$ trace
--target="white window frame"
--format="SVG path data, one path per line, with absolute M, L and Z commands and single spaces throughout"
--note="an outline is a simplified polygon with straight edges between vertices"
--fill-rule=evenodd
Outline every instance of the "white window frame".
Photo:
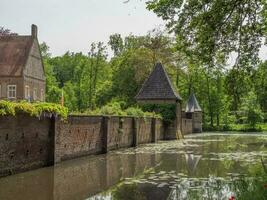
M 33 91 L 33 100 L 36 101 L 37 99 L 37 88 L 34 88 Z
M 25 99 L 30 99 L 30 88 L 27 84 L 25 87 Z
M 7 85 L 7 95 L 8 99 L 16 99 L 17 95 L 17 85 Z M 14 95 L 10 95 L 10 91 L 11 92 L 13 93 L 14 91 Z M 11 89 L 12 87 L 12 91 Z

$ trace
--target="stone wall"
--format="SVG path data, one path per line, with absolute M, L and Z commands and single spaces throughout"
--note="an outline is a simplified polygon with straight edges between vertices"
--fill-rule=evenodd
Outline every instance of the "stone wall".
M 115 116 L 110 117 L 98 116 L 69 116 L 69 117 L 66 123 L 57 119 L 56 124 L 55 149 L 55 162 L 58 162 L 87 155 L 92 155 L 101 153 L 105 153 L 108 151 L 121 148 L 132 147 L 145 143 L 155 142 L 159 139 L 162 139 L 164 130 L 161 120 L 148 118 L 119 117 Z
M 19 115 L 15 117 L 0 117 L 0 176 L 4 176 L 45 166 L 52 165 L 59 162 L 83 156 L 105 153 L 111 150 L 130 147 L 134 147 L 140 144 L 155 142 L 158 140 L 169 139 L 168 134 L 175 127 L 169 126 L 170 127 L 163 126 L 162 120 L 153 118 L 148 118 L 120 117 L 114 116 L 110 117 L 104 116 L 69 116 L 67 120 L 63 121 L 59 119 L 47 118 L 40 119 L 26 115 Z M 189 133 L 189 129 L 187 128 L 184 130 Z M 189 126 L 186 120 L 186 126 Z
M 69 116 L 67 122 L 59 120 L 56 121 L 56 125 L 55 130 L 56 128 L 55 143 L 55 162 L 58 162 L 78 157 L 85 155 L 93 154 L 97 154 L 102 152 L 102 145 L 103 133 L 102 120 L 103 120 L 101 116 Z
M 49 165 L 53 164 L 54 154 L 54 144 L 53 119 L 46 118 L 40 119 L 24 115 L 19 115 L 16 117 L 0 117 L 0 177 L 20 172 L 38 168 Z
M 108 139 L 107 143 L 108 147 L 108 150 L 111 150 L 126 147 L 131 147 L 133 144 L 133 119 L 129 117 L 111 117 L 109 118 L 108 131 Z
M 192 119 L 182 118 L 182 132 L 184 135 L 189 134 L 193 133 L 192 132 Z
M 138 135 L 138 143 L 141 144 L 148 143 L 152 142 L 152 119 L 148 119 L 149 118 L 145 119 L 139 119 L 139 123 L 138 130 L 139 134 Z
M 195 133 L 201 133 L 202 131 L 202 112 L 194 112 L 192 116 L 193 129 L 192 132 Z

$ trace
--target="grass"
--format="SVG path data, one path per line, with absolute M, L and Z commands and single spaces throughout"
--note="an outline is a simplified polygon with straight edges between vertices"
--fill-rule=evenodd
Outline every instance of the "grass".
M 204 126 L 203 129 L 205 131 L 229 131 L 246 132 L 267 132 L 267 123 L 261 123 L 257 124 L 256 128 L 252 128 L 247 124 L 229 124 L 228 126 L 222 125 L 218 127 L 216 126 L 217 127 Z

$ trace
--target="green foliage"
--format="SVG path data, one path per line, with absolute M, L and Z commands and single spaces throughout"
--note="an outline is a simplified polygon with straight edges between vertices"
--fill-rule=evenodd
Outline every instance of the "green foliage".
M 175 32 L 177 39 L 177 48 L 188 56 L 195 57 L 196 61 L 215 67 L 217 63 L 221 61 L 225 62 L 233 51 L 238 54 L 236 61 L 237 64 L 244 68 L 255 64 L 258 60 L 258 53 L 261 46 L 261 41 L 262 37 L 266 36 L 266 1 L 257 0 L 255 1 L 244 1 L 228 0 L 224 1 L 218 0 L 209 1 L 183 0 L 169 1 L 171 0 L 151 0 L 147 2 L 147 8 L 155 13 L 167 22 L 167 26 L 171 32 Z
M 83 113 L 83 114 L 92 115 L 97 115 L 122 116 L 142 117 L 144 118 L 149 117 L 161 118 L 161 115 L 157 114 L 153 112 L 145 112 L 140 109 L 141 108 L 135 107 L 128 107 L 127 109 L 123 109 L 125 102 L 121 102 L 123 101 L 119 102 L 115 102 L 109 103 L 106 105 L 100 108 L 98 108 L 94 110 L 89 110 Z M 72 113 L 75 114 L 81 114 L 79 113 Z
M 146 104 L 141 107 L 146 111 L 159 113 L 162 117 L 164 121 L 164 122 L 169 123 L 173 122 L 173 121 L 176 117 L 176 105 L 174 104 Z
M 135 109 L 137 102 L 134 98 L 144 82 L 149 75 L 156 61 L 162 62 L 170 78 L 183 100 L 183 109 L 191 92 L 194 92 L 203 111 L 203 125 L 206 130 L 229 130 L 234 129 L 232 125 L 242 123 L 249 124 L 240 111 L 249 92 L 254 92 L 256 96 L 256 103 L 261 111 L 267 113 L 266 101 L 267 81 L 266 77 L 267 61 L 250 67 L 246 65 L 231 67 L 226 67 L 223 59 L 216 56 L 216 64 L 212 65 L 196 61 L 194 57 L 187 54 L 176 46 L 181 44 L 165 33 L 155 30 L 143 36 L 128 35 L 124 38 L 119 34 L 113 34 L 110 38 L 109 44 L 115 54 L 109 61 L 106 56 L 106 48 L 103 43 L 93 43 L 89 48 L 89 54 L 75 53 L 68 52 L 62 56 L 55 57 L 51 57 L 46 46 L 42 48 L 43 51 L 47 85 L 46 92 L 46 101 L 50 102 L 59 103 L 61 99 L 62 89 L 64 95 L 65 105 L 71 112 L 80 113 L 102 114 L 113 115 L 136 115 L 141 116 L 146 115 Z M 160 114 L 168 124 L 175 118 L 175 108 L 169 105 L 156 107 L 153 105 L 141 107 L 144 111 L 160 113 Z M 214 56 L 213 54 L 207 52 L 207 56 Z M 117 101 L 120 105 L 115 105 Z
M 51 103 L 29 103 L 24 101 L 18 102 L 12 102 L 0 100 L 0 116 L 15 116 L 16 114 L 20 114 L 22 113 L 27 114 L 31 116 L 39 117 L 44 114 L 51 114 L 58 115 L 63 118 L 61 119 L 66 119 L 68 114 L 68 112 L 67 108 L 60 106 L 62 105 Z
M 0 104 L 0 114 L 1 116 L 10 115 L 14 116 L 15 114 L 14 103 L 7 101 L 2 101 L 1 99 Z
M 229 121 L 228 115 L 231 111 L 235 112 L 239 110 L 243 101 L 243 97 L 250 91 L 255 91 L 260 108 L 262 111 L 266 112 L 266 94 L 267 88 L 266 76 L 267 62 L 261 63 L 258 67 L 259 59 L 259 49 L 263 45 L 262 39 L 267 36 L 267 18 L 266 11 L 267 5 L 266 1 L 241 1 L 229 0 L 225 1 L 217 0 L 211 1 L 179 0 L 175 1 L 165 0 L 151 0 L 147 2 L 147 8 L 155 13 L 167 23 L 167 29 L 176 35 L 175 50 L 175 54 L 178 54 L 181 59 L 176 59 L 176 86 L 184 100 L 188 96 L 193 88 L 204 112 L 203 118 L 204 126 L 213 129 L 219 128 L 223 123 L 227 128 Z M 229 56 L 233 55 L 233 51 L 236 53 L 235 62 L 231 62 L 229 68 Z M 236 115 L 237 121 L 241 119 Z
M 257 98 L 254 92 L 252 92 L 252 91 L 248 93 L 247 97 L 244 98 L 243 101 L 241 109 L 244 113 L 244 121 L 248 124 L 250 128 L 255 129 L 258 122 L 262 122 L 263 120 L 263 114 L 257 101 Z

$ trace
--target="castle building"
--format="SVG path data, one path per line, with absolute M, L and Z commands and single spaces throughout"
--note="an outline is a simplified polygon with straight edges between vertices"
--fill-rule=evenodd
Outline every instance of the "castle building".
M 194 94 L 191 95 L 187 103 L 186 111 L 186 115 L 182 115 L 182 99 L 178 93 L 175 90 L 169 78 L 169 77 L 161 63 L 157 63 L 149 76 L 145 82 L 136 96 L 137 103 L 148 104 L 175 104 L 175 112 L 176 116 L 172 123 L 165 127 L 165 139 L 171 139 L 180 138 L 184 136 L 182 135 L 194 132 L 202 132 L 202 112 L 200 107 L 196 99 Z
M 194 93 L 192 92 L 187 102 L 185 111 L 186 113 L 186 117 L 190 119 L 192 119 L 192 132 L 194 133 L 198 133 L 202 132 L 202 110 L 196 98 Z
M 31 35 L 21 36 L 23 35 L 14 35 L 0 36 L 0 99 L 4 99 L 16 101 L 17 100 L 40 101 L 45 101 L 45 84 L 46 86 L 44 67 L 43 63 L 40 49 L 38 41 L 37 36 L 38 29 L 36 25 L 32 25 L 31 30 Z
M 136 99 L 138 103 L 154 104 L 174 104 L 176 108 L 175 109 L 176 117 L 174 121 L 166 127 L 165 128 L 165 138 L 163 139 L 171 139 L 180 138 L 181 136 L 181 105 L 182 99 L 178 93 L 175 90 L 164 68 L 161 63 L 157 63 L 154 68 L 147 80 L 144 83 L 142 87 L 136 97 Z

